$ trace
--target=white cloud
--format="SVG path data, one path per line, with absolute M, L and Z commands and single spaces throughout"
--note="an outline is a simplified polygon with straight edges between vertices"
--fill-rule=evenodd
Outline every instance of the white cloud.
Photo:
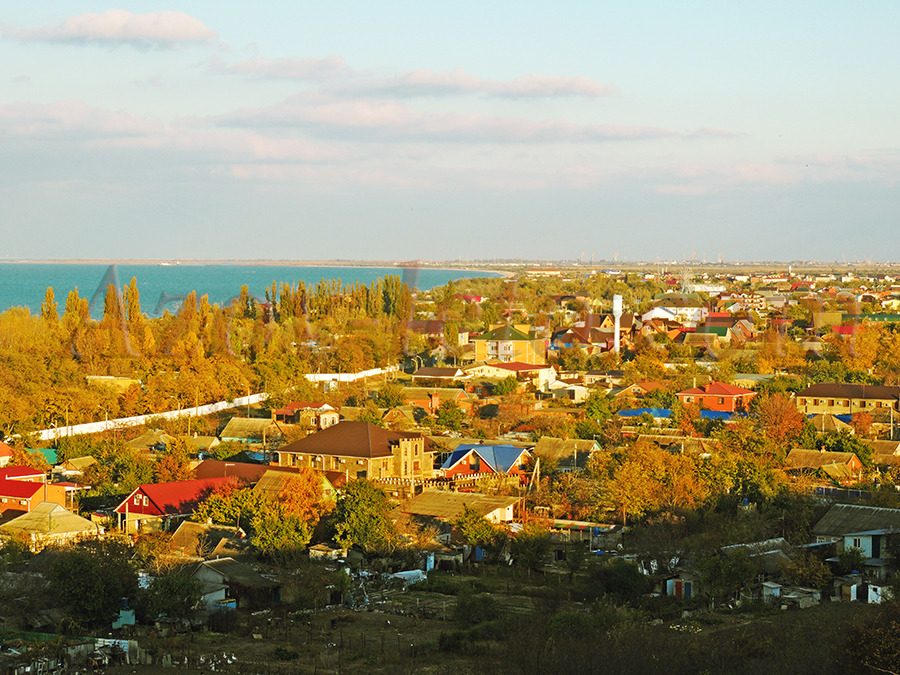
M 457 67 L 452 72 L 421 69 L 407 71 L 395 77 L 365 80 L 345 84 L 344 88 L 349 91 L 368 92 L 401 98 L 471 94 L 513 98 L 537 98 L 574 96 L 591 97 L 618 95 L 616 88 L 582 76 L 574 77 L 539 74 L 527 74 L 508 81 L 482 79 Z
M 124 9 L 111 9 L 101 13 L 86 13 L 78 16 L 66 18 L 61 24 L 44 26 L 36 28 L 5 29 L 6 36 L 25 41 L 74 42 L 108 44 L 130 44 L 136 46 L 171 46 L 178 43 L 212 41 L 218 34 L 197 19 L 179 11 L 166 11 L 136 15 Z
M 341 56 L 331 55 L 326 57 L 294 58 L 273 59 L 265 58 L 250 59 L 226 66 L 219 59 L 213 60 L 213 69 L 224 73 L 247 75 L 254 78 L 265 79 L 285 79 L 307 81 L 325 81 L 354 74 Z
M 635 140 L 677 136 L 674 132 L 654 127 L 607 124 L 582 125 L 560 120 L 534 121 L 520 118 L 474 114 L 419 112 L 397 101 L 378 99 L 344 100 L 329 100 L 317 92 L 293 96 L 280 104 L 266 108 L 239 111 L 216 118 L 219 126 L 276 127 L 346 139 L 361 139 L 371 141 L 387 141 L 406 140 L 433 142 L 509 143 Z

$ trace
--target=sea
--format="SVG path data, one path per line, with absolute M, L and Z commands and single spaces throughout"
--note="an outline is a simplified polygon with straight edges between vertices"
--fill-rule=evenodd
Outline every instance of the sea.
M 272 282 L 297 284 L 300 279 L 309 285 L 325 280 L 339 279 L 343 285 L 361 282 L 365 285 L 389 275 L 399 275 L 410 287 L 425 290 L 464 278 L 500 276 L 495 272 L 415 267 L 289 266 L 241 264 L 171 264 L 1 263 L 0 268 L 0 312 L 15 307 L 26 307 L 33 314 L 38 314 L 48 286 L 53 288 L 59 313 L 63 311 L 67 294 L 75 288 L 91 302 L 91 315 L 96 319 L 102 317 L 104 299 L 109 283 L 121 288 L 135 278 L 141 298 L 142 310 L 151 317 L 157 317 L 167 310 L 175 312 L 188 292 L 196 291 L 198 298 L 206 293 L 211 303 L 225 306 L 238 296 L 242 285 L 247 285 L 251 294 L 260 301 L 265 300 L 265 289 L 271 287 Z

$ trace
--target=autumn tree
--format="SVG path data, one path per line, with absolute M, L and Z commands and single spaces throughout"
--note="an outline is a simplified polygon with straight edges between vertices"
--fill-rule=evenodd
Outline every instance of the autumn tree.
M 871 415 L 868 412 L 862 411 L 853 414 L 851 418 L 851 425 L 858 437 L 869 438 L 871 434 L 873 419 Z
M 793 401 L 781 394 L 776 394 L 765 397 L 756 404 L 756 414 L 764 434 L 779 448 L 784 448 L 801 434 L 805 426 L 806 418 L 797 408 Z
M 54 292 L 52 287 L 48 287 L 46 291 L 44 299 L 41 306 L 41 318 L 49 327 L 54 328 L 58 325 L 59 321 L 58 308 L 58 304 L 55 300 Z
M 190 454 L 191 448 L 186 438 L 178 438 L 167 444 L 165 451 L 157 461 L 154 468 L 154 481 L 160 483 L 188 480 L 194 477 L 190 467 Z

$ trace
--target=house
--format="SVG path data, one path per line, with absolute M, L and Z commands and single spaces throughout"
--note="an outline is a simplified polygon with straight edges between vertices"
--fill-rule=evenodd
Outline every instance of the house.
M 711 383 L 680 392 L 676 394 L 679 400 L 684 404 L 698 403 L 709 410 L 724 412 L 733 412 L 746 410 L 751 399 L 757 395 L 754 391 L 719 382 L 711 382 Z
M 466 507 L 473 509 L 489 521 L 496 523 L 511 523 L 524 500 L 522 497 L 495 496 L 476 493 L 465 493 L 426 489 L 420 494 L 402 503 L 397 510 L 411 516 L 434 519 L 447 523 L 453 523 L 464 511 Z
M 254 492 L 265 495 L 273 500 L 277 500 L 285 491 L 290 489 L 292 480 L 297 474 L 293 472 L 281 470 L 279 468 L 270 468 L 259 480 L 253 488 Z M 320 478 L 321 487 L 323 499 L 335 503 L 337 496 L 337 489 L 328 478 L 327 473 L 336 474 L 342 478 L 344 473 L 334 472 L 316 472 Z
M 467 376 L 462 369 L 454 367 L 421 367 L 412 374 L 412 380 L 420 379 L 429 380 L 442 380 L 451 381 L 460 379 Z
M 144 452 L 164 452 L 169 444 L 173 443 L 175 438 L 158 429 L 151 429 L 140 436 L 127 442 L 126 445 L 132 449 Z
M 523 332 L 512 325 L 507 324 L 493 329 L 471 339 L 475 346 L 475 361 L 487 361 L 493 359 L 506 362 L 516 361 L 531 364 L 544 364 L 546 360 L 546 341 L 536 337 L 534 331 Z
M 498 474 L 527 476 L 526 464 L 531 455 L 526 449 L 509 445 L 490 445 L 460 444 L 450 455 L 442 465 L 439 471 L 441 476 L 449 478 L 475 474 Z
M 645 322 L 653 319 L 674 320 L 687 327 L 696 327 L 704 322 L 709 311 L 707 307 L 695 296 L 676 294 L 664 294 L 652 303 L 650 310 L 641 316 L 641 321 Z
M 98 462 L 93 456 L 84 456 L 82 457 L 72 458 L 67 460 L 53 469 L 53 473 L 66 477 L 66 478 L 83 475 L 85 470 Z
M 275 420 L 267 418 L 241 418 L 235 417 L 230 420 L 220 434 L 222 441 L 240 442 L 251 445 L 260 445 L 265 446 L 269 443 L 277 443 L 284 433 Z
M 820 471 L 828 477 L 840 481 L 850 480 L 861 471 L 863 465 L 855 453 L 843 452 L 829 452 L 822 450 L 792 449 L 785 458 L 786 470 L 797 473 L 812 472 Z
M 204 596 L 208 609 L 213 610 L 223 601 L 233 600 L 237 607 L 251 609 L 264 608 L 280 601 L 279 584 L 275 581 L 264 577 L 250 566 L 230 558 L 223 558 L 215 560 L 209 560 L 199 563 L 191 576 L 202 583 L 205 591 Z
M 244 531 L 238 527 L 207 523 L 202 523 L 186 520 L 181 523 L 170 539 L 168 557 L 178 561 L 200 561 L 206 559 L 229 558 L 241 560 L 248 560 L 252 558 L 252 552 Z
M 844 537 L 856 533 L 871 532 L 880 530 L 895 531 L 900 531 L 900 509 L 865 506 L 849 504 L 834 504 L 812 529 L 812 534 L 816 542 L 839 542 L 842 546 Z
M 432 414 L 436 414 L 442 403 L 446 401 L 452 401 L 468 414 L 472 410 L 473 397 L 463 389 L 455 388 L 442 388 L 404 387 L 402 394 L 406 405 L 422 408 Z
M 293 402 L 286 404 L 283 408 L 272 410 L 272 421 L 298 425 L 314 429 L 323 429 L 338 423 L 341 415 L 331 406 L 319 400 L 314 402 Z
M 104 531 L 102 527 L 65 509 L 62 505 L 52 502 L 41 502 L 30 511 L 0 526 L 0 537 L 20 538 L 25 536 L 30 550 L 36 553 L 48 546 L 60 546 L 85 540 L 101 538 Z
M 897 410 L 900 397 L 900 386 L 890 386 L 835 383 L 816 383 L 796 394 L 796 402 L 798 409 L 806 414 L 825 413 L 849 415 L 858 412 L 866 411 L 871 412 L 890 409 Z
M 113 510 L 118 514 L 119 528 L 126 532 L 138 532 L 150 530 L 167 529 L 172 522 L 179 522 L 192 514 L 198 503 L 229 479 L 225 477 L 210 478 L 140 485 Z
M 0 519 L 9 520 L 22 514 L 30 512 L 43 502 L 51 502 L 64 507 L 66 503 L 66 489 L 56 484 L 23 480 L 12 480 L 0 478 Z
M 532 453 L 536 459 L 549 460 L 556 463 L 557 470 L 561 472 L 570 472 L 583 469 L 586 465 L 592 453 L 600 451 L 600 445 L 594 440 L 570 439 L 560 439 L 547 436 L 543 436 L 539 440 Z
M 588 386 L 600 385 L 608 388 L 620 385 L 625 381 L 625 375 L 623 371 L 619 370 L 588 370 L 584 376 L 584 384 Z
M 430 479 L 433 474 L 434 453 L 421 434 L 412 432 L 389 431 L 367 422 L 343 422 L 322 431 L 282 447 L 274 453 L 279 466 L 305 466 L 325 471 L 335 471 L 343 473 L 347 479 L 384 479 L 391 478 L 414 479 Z
M 25 481 L 29 482 L 42 483 L 46 482 L 47 476 L 45 472 L 25 466 L 7 466 L 0 469 L 0 480 Z

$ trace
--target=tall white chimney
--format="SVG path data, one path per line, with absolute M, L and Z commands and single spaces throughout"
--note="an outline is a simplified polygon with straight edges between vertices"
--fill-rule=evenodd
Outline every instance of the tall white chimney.
M 615 321 L 614 344 L 614 351 L 617 355 L 620 350 L 620 319 L 623 313 L 622 300 L 622 295 L 614 295 L 612 311 Z

